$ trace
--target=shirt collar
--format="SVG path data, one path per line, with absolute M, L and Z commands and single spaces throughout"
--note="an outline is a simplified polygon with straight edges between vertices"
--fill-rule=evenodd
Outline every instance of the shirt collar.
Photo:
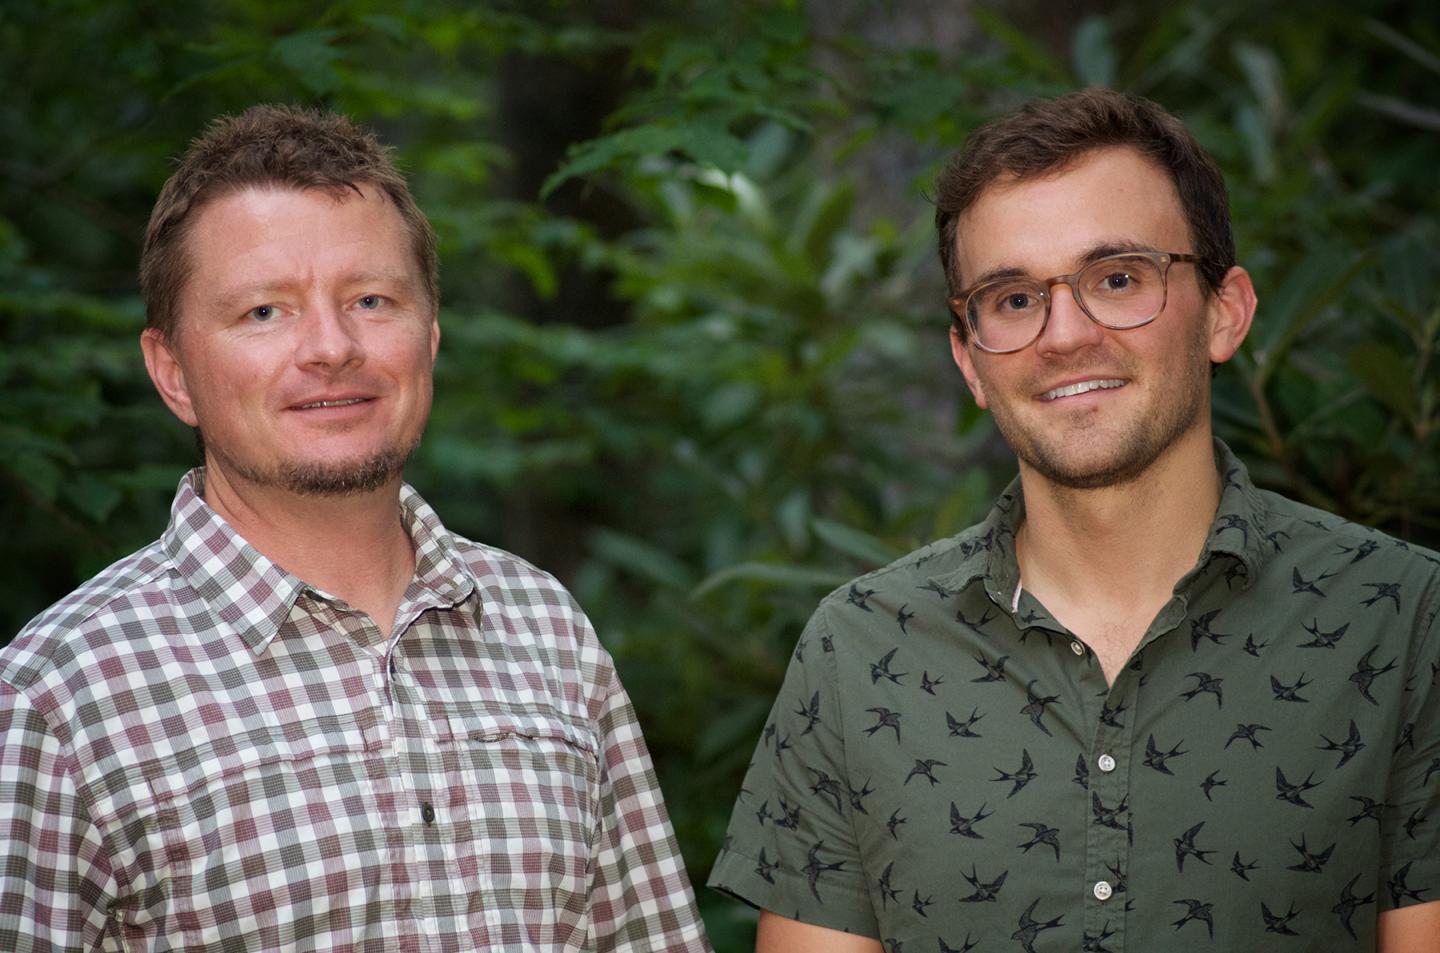
M 399 497 L 401 516 L 416 550 L 416 571 L 404 598 L 418 609 L 456 606 L 479 590 L 478 581 L 469 564 L 460 553 L 456 539 L 443 525 L 435 512 L 412 486 L 402 483 Z
M 256 550 L 202 499 L 206 468 L 197 466 L 182 478 L 172 505 L 170 521 L 160 543 L 177 570 L 219 619 L 233 628 L 254 654 L 263 653 L 291 612 L 298 597 L 305 591 L 318 592 Z M 478 590 L 474 573 L 460 554 L 454 537 L 444 528 L 436 514 L 412 487 L 402 483 L 399 500 L 402 519 L 416 549 L 416 570 L 403 598 L 414 610 L 456 605 Z
M 1223 481 L 1221 498 L 1198 564 L 1203 565 L 1217 555 L 1232 557 L 1240 567 L 1245 588 L 1256 578 L 1269 556 L 1265 507 L 1245 467 L 1221 440 L 1214 438 L 1214 456 L 1217 473 Z M 1009 608 L 1020 580 L 1014 545 L 1015 531 L 1023 522 L 1025 510 L 1021 481 L 1017 475 L 1006 488 L 984 520 L 957 538 L 960 559 L 954 570 L 940 581 L 949 590 L 958 591 L 983 577 L 987 591 L 993 601 Z
M 1215 555 L 1224 554 L 1231 556 L 1244 568 L 1244 588 L 1248 587 L 1276 550 L 1267 533 L 1267 511 L 1259 491 L 1252 482 L 1247 469 L 1224 443 L 1217 438 L 1214 442 L 1216 468 L 1222 480 L 1222 493 L 1200 562 L 1204 563 Z

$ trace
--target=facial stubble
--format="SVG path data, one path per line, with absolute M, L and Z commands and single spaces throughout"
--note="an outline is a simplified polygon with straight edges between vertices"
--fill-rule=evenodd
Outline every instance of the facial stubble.
M 418 448 L 421 438 L 419 434 L 409 444 L 386 447 L 367 457 L 334 463 L 282 461 L 269 469 L 261 469 L 235 459 L 212 445 L 203 443 L 203 434 L 196 434 L 209 452 L 223 459 L 227 469 L 254 485 L 283 490 L 297 495 L 329 497 L 358 495 L 381 489 L 393 480 L 399 478 L 407 461 Z
M 1004 401 L 992 401 L 990 408 L 998 430 L 1019 459 L 1039 475 L 1057 486 L 1079 491 L 1124 485 L 1138 480 L 1179 439 L 1201 423 L 1208 411 L 1210 368 L 1205 321 L 1195 321 L 1181 358 L 1183 378 L 1176 380 L 1169 395 L 1149 412 L 1130 422 L 1124 432 L 1114 435 L 1116 445 L 1107 459 L 1097 464 L 1084 464 L 1068 458 L 1064 440 L 1085 439 L 1084 433 L 1057 439 L 1056 435 L 1023 426 Z

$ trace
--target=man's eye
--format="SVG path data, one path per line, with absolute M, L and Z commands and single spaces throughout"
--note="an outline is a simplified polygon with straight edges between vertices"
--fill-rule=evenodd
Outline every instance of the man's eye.
M 263 305 L 251 309 L 247 314 L 248 317 L 260 322 L 265 322 L 269 321 L 278 315 L 278 308 L 268 305 Z
M 372 294 L 363 296 L 357 302 L 360 308 L 367 310 L 374 310 L 380 308 L 385 299 L 381 296 Z

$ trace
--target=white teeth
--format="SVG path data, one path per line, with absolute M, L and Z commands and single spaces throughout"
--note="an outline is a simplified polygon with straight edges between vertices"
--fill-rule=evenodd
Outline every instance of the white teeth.
M 354 398 L 352 399 L 313 402 L 301 405 L 301 409 L 322 408 L 344 406 L 356 404 L 363 402 L 364 398 Z
M 1112 389 L 1124 386 L 1124 380 L 1089 380 L 1058 388 L 1041 395 L 1040 399 L 1048 401 L 1063 397 L 1072 396 L 1100 389 Z

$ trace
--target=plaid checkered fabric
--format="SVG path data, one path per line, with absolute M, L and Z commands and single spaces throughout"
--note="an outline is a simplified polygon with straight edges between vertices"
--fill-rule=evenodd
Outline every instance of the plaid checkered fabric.
M 280 569 L 251 548 L 200 498 L 201 470 L 180 485 L 167 532 L 155 544 L 122 561 L 34 620 L 0 656 L 0 950 L 366 950 L 705 951 L 709 948 L 633 710 L 584 614 L 554 579 L 509 554 L 450 535 L 418 494 L 406 486 L 399 501 L 417 551 L 417 566 L 389 640 L 362 614 Z

